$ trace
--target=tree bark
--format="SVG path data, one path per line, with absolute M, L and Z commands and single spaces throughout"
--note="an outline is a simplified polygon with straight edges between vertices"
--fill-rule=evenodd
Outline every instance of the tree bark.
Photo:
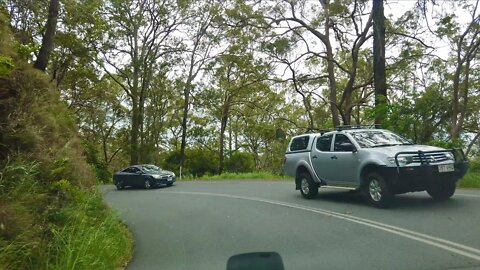
M 373 0 L 372 12 L 373 20 L 373 33 L 374 31 L 373 40 L 373 55 L 374 63 L 373 62 L 374 73 L 375 104 L 376 111 L 375 118 L 375 124 L 381 124 L 384 117 L 383 112 L 379 111 L 380 107 L 385 106 L 387 99 L 387 95 L 385 71 L 385 32 L 384 13 L 383 0 Z
M 189 107 L 190 90 L 186 87 L 184 90 L 184 104 L 183 108 L 182 125 L 181 145 L 180 152 L 180 166 L 183 166 L 185 157 L 186 142 L 187 132 L 187 126 Z
M 45 71 L 47 67 L 50 55 L 53 50 L 54 46 L 54 41 L 56 29 L 59 10 L 59 4 L 60 6 L 59 0 L 50 0 L 47 20 L 45 33 L 42 40 L 42 45 L 35 63 L 34 62 L 34 67 L 42 71 Z
M 332 122 L 334 127 L 339 126 L 340 124 L 339 115 L 337 105 L 337 89 L 335 76 L 333 51 L 332 47 L 330 43 L 329 35 L 330 29 L 330 19 L 328 6 L 326 3 L 324 6 L 325 18 L 324 31 L 325 39 L 324 43 L 326 47 L 327 65 L 327 69 L 329 81 L 330 93 L 329 99 L 330 103 L 330 108 L 332 116 Z
M 227 127 L 231 98 L 232 97 L 228 96 L 223 107 L 221 119 L 220 141 L 219 144 L 219 174 L 222 174 L 224 165 L 224 149 L 225 131 Z
M 130 147 L 131 145 L 130 154 L 130 165 L 135 165 L 139 163 L 139 152 L 138 141 L 140 124 L 139 121 L 139 110 L 138 101 L 136 97 L 132 98 L 132 106 L 131 127 L 131 134 Z

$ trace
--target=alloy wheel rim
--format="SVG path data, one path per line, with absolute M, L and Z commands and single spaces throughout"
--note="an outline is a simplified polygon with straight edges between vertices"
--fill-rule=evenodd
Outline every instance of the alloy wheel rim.
M 309 194 L 309 185 L 307 179 L 303 178 L 301 181 L 301 189 L 304 194 Z
M 378 180 L 376 179 L 372 179 L 369 184 L 369 192 L 370 196 L 375 202 L 379 202 L 381 200 L 382 196 L 382 189 Z
M 150 187 L 150 183 L 147 179 L 145 182 L 145 188 L 149 189 Z

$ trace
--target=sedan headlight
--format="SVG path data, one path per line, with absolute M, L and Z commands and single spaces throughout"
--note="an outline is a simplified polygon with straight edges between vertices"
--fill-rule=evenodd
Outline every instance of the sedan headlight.
M 406 157 L 397 157 L 399 167 L 400 166 L 404 166 L 408 164 L 408 161 Z M 395 158 L 393 157 L 388 157 L 388 161 L 393 165 L 397 166 L 396 161 L 395 163 Z
M 151 176 L 156 179 L 161 179 L 161 175 L 155 174 Z
M 172 177 L 176 178 L 174 177 L 176 177 L 175 173 L 172 172 Z

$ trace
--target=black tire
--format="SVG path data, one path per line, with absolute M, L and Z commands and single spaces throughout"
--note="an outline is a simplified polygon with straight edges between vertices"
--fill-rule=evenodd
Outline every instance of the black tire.
M 387 208 L 391 206 L 393 202 L 394 196 L 388 184 L 385 180 L 384 177 L 377 173 L 372 172 L 367 175 L 364 188 L 363 187 L 364 193 L 369 203 L 374 206 L 380 208 Z
M 151 179 L 146 179 L 144 182 L 144 187 L 145 189 L 149 189 L 153 188 L 153 186 L 150 180 Z
M 118 191 L 119 190 L 123 190 L 125 187 L 123 183 L 124 182 L 120 180 L 116 182 L 115 185 Z
M 309 173 L 304 173 L 300 174 L 300 191 L 303 197 L 307 199 L 311 199 L 317 196 L 318 192 L 318 189 L 319 185 L 313 181 Z
M 432 184 L 427 188 L 427 192 L 433 199 L 438 200 L 446 200 L 453 196 L 456 190 L 456 182 L 451 180 L 448 180 L 440 179 L 440 181 L 436 183 Z

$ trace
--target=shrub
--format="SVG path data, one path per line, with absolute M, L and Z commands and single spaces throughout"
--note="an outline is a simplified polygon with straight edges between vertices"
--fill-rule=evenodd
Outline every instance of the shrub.
M 252 172 L 255 168 L 255 163 L 253 157 L 250 153 L 240 152 L 235 152 L 229 156 L 225 161 L 225 170 L 229 172 L 239 173 Z
M 191 149 L 186 149 L 185 155 L 184 166 L 182 169 L 182 175 L 202 176 L 206 174 L 214 174 L 218 172 L 218 158 L 215 152 L 206 149 L 200 148 L 195 148 Z M 163 155 L 163 158 L 160 164 L 162 168 L 173 171 L 179 175 L 180 157 L 180 151 L 172 151 Z

